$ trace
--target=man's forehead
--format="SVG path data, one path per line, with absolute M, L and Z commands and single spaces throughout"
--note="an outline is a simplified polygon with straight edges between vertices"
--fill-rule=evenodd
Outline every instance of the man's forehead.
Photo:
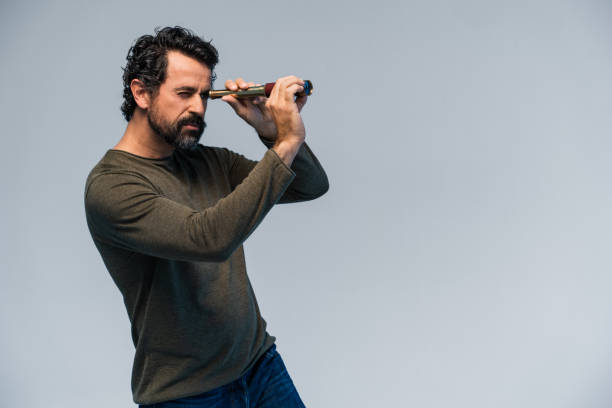
M 179 82 L 192 85 L 206 85 L 210 84 L 211 74 L 211 70 L 204 64 L 193 58 L 176 51 L 169 51 L 167 57 L 168 65 L 167 63 L 166 82 L 177 86 Z

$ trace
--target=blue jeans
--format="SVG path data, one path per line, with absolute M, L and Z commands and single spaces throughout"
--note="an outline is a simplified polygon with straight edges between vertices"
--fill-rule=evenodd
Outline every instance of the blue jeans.
M 198 395 L 150 405 L 140 405 L 139 408 L 305 408 L 291 379 L 280 355 L 276 350 L 276 346 L 274 343 L 242 377 L 228 384 Z

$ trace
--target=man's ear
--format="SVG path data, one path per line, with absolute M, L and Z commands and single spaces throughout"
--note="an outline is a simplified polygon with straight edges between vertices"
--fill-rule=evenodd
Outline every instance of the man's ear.
M 130 84 L 131 91 L 133 96 L 136 103 L 141 109 L 145 110 L 149 108 L 151 103 L 151 96 L 145 87 L 144 83 L 138 79 L 133 79 Z

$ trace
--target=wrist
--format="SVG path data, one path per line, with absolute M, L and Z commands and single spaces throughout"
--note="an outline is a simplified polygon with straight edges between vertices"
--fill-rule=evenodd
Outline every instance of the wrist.
M 257 132 L 260 139 L 268 148 L 272 147 L 277 141 L 276 135 L 273 136 L 273 137 Z
M 286 165 L 290 167 L 302 144 L 304 140 L 277 140 L 275 144 L 271 147 Z

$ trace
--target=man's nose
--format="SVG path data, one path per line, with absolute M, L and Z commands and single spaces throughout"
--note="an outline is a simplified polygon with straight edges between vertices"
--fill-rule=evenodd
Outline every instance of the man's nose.
M 196 114 L 201 117 L 203 117 L 206 109 L 207 103 L 207 99 L 203 98 L 199 95 L 195 94 L 193 98 L 191 103 L 190 110 L 192 113 Z

